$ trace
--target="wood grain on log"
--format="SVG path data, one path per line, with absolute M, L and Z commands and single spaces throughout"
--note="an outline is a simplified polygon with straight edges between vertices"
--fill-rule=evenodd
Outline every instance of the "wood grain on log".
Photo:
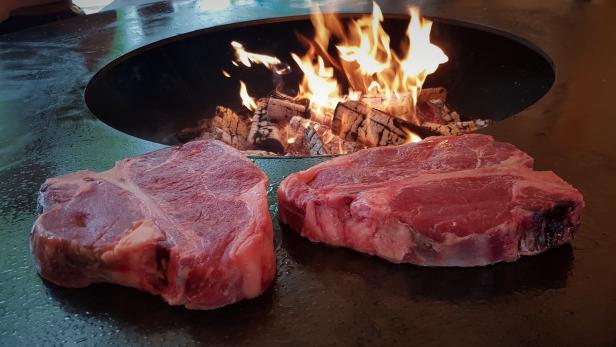
M 329 127 L 332 125 L 333 113 L 334 110 L 328 109 L 321 109 L 321 111 L 319 112 L 310 111 L 310 120 L 314 121 L 322 125 Z
M 397 96 L 392 98 L 386 98 L 385 95 L 379 94 L 366 94 L 361 96 L 360 100 L 371 107 L 377 109 L 395 117 L 403 119 L 412 119 L 412 115 L 414 112 L 414 107 L 411 94 L 407 93 L 402 93 Z
M 408 129 L 406 122 L 393 117 L 386 113 L 371 107 L 360 101 L 346 101 L 338 104 L 334 112 L 332 123 L 332 129 L 334 134 L 340 136 L 343 140 L 359 142 L 368 147 L 395 145 L 405 144 L 407 138 L 407 134 L 405 130 Z
M 418 110 L 413 101 L 412 93 L 399 93 L 396 97 L 388 98 L 384 94 L 377 93 L 363 94 L 358 99 L 371 107 L 377 109 L 397 118 L 418 124 L 422 122 L 420 118 L 421 115 L 417 115 Z M 444 105 L 447 95 L 446 89 L 441 87 L 422 89 L 417 99 L 416 105 L 425 104 L 431 102 L 439 102 Z
M 313 125 L 309 125 L 304 131 L 303 142 L 305 147 L 307 148 L 310 155 L 325 155 L 329 153 L 325 147 L 323 142 L 323 138 L 317 133 L 317 131 Z
M 216 109 L 215 116 L 212 120 L 212 126 L 216 131 L 218 139 L 239 149 L 243 149 L 247 148 L 248 126 L 244 120 L 231 110 L 224 107 L 218 106 Z
M 308 155 L 310 154 L 307 148 L 304 144 L 304 130 L 308 125 L 311 121 L 302 117 L 295 116 L 291 118 L 287 127 L 287 143 L 286 154 L 293 155 Z
M 489 125 L 492 121 L 481 119 L 474 119 L 476 120 L 465 121 L 461 121 L 453 122 L 446 124 L 441 124 L 429 122 L 425 122 L 421 124 L 422 127 L 427 128 L 442 135 L 461 135 L 467 133 L 473 132 Z
M 449 109 L 447 105 L 443 101 L 436 99 L 418 103 L 417 107 L 417 111 L 416 118 L 420 125 L 425 122 L 441 124 L 448 124 L 454 122 L 459 122 L 461 121 L 460 117 L 458 113 Z
M 286 146 L 286 133 L 284 127 L 280 128 L 273 122 L 269 120 L 267 112 L 268 108 L 268 101 L 267 98 L 258 100 L 258 106 L 253 116 L 251 125 L 248 136 L 248 141 L 256 149 L 278 153 L 284 153 Z
M 200 121 L 197 127 L 184 129 L 177 133 L 177 138 L 183 142 L 187 142 L 193 140 L 197 140 L 216 139 L 241 150 L 248 148 L 249 145 L 247 140 L 248 134 L 248 129 L 247 120 L 237 114 L 231 110 L 222 106 L 218 106 L 213 117 Z
M 306 118 L 310 116 L 307 106 L 302 104 L 299 104 L 289 100 L 285 100 L 272 97 L 264 99 L 267 105 L 266 110 L 267 116 L 270 121 L 280 124 L 280 125 L 287 124 L 291 118 L 297 116 Z

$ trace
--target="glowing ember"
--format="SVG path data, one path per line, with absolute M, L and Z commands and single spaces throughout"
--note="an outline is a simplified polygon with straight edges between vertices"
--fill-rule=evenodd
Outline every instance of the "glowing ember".
M 242 104 L 250 110 L 252 111 L 256 110 L 257 106 L 256 103 L 252 97 L 248 94 L 246 86 L 244 82 L 240 80 L 240 90 L 239 94 L 240 94 L 242 100 Z

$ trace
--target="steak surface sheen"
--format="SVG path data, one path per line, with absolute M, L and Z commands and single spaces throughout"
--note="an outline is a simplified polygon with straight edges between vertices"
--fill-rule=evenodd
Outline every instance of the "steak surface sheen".
M 580 217 L 584 202 L 581 193 L 551 172 L 541 172 L 532 170 L 533 158 L 509 144 L 496 142 L 489 135 L 474 135 L 430 137 L 419 143 L 393 147 L 372 148 L 330 160 L 302 172 L 292 174 L 283 181 L 278 190 L 280 220 L 312 241 L 351 248 L 360 252 L 381 257 L 396 263 L 409 263 L 426 266 L 480 266 L 504 261 L 509 262 L 517 260 L 521 256 L 532 255 L 572 241 L 580 222 Z
M 117 162 L 113 168 L 101 173 L 81 171 L 49 179 L 42 186 L 40 196 L 43 211 L 32 228 L 31 247 L 40 276 L 58 285 L 69 287 L 85 287 L 94 282 L 109 282 L 141 289 L 161 296 L 170 304 L 195 309 L 210 309 L 230 304 L 242 299 L 256 297 L 269 287 L 275 273 L 272 225 L 267 202 L 267 177 L 260 169 L 234 149 L 218 141 L 196 141 L 177 147 L 170 147 Z

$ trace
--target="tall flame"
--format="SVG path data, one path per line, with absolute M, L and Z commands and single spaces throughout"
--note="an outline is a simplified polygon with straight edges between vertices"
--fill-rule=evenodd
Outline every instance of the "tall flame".
M 240 94 L 242 100 L 242 104 L 250 110 L 253 111 L 257 109 L 257 106 L 255 100 L 248 93 L 247 88 L 244 82 L 240 80 L 240 90 L 239 94 Z
M 340 54 L 341 59 L 348 62 L 357 62 L 360 73 L 365 76 L 370 76 L 381 73 L 386 69 L 390 67 L 392 56 L 389 44 L 391 40 L 380 24 L 384 19 L 381 11 L 378 5 L 374 4 L 372 16 L 365 16 L 351 23 L 351 31 L 342 44 L 336 46 Z M 359 45 L 355 44 L 359 39 Z
M 300 59 L 294 58 L 303 71 L 318 71 L 332 68 L 323 66 L 323 55 L 328 62 L 336 61 L 327 54 L 332 37 L 339 42 L 336 46 L 340 57 L 340 69 L 346 76 L 351 88 L 349 92 L 358 91 L 364 94 L 379 94 L 386 104 L 392 101 L 408 100 L 409 105 L 405 114 L 399 114 L 395 116 L 413 120 L 417 97 L 427 76 L 435 71 L 440 64 L 447 62 L 448 58 L 440 48 L 430 42 L 430 33 L 432 22 L 420 16 L 419 9 L 413 6 L 409 10 L 411 19 L 407 31 L 408 47 L 400 57 L 390 46 L 390 37 L 382 27 L 383 15 L 378 5 L 374 2 L 372 14 L 352 21 L 348 26 L 348 31 L 344 32 L 342 23 L 333 15 L 324 15 L 316 7 L 311 17 L 316 36 L 312 42 L 318 47 L 311 47 L 306 55 Z M 335 93 L 330 86 L 326 92 L 320 89 L 325 85 L 337 84 L 333 74 L 319 75 L 319 80 L 312 75 L 304 75 L 300 90 L 300 97 L 312 99 L 320 106 L 331 104 L 341 98 L 340 87 Z M 324 102 L 325 92 L 336 99 L 331 102 Z M 401 95 L 409 96 L 402 99 Z
M 317 5 L 313 5 L 313 12 L 311 18 L 315 34 L 312 39 L 301 37 L 308 47 L 307 53 L 301 56 L 291 52 L 291 56 L 303 73 L 303 77 L 297 98 L 310 99 L 310 107 L 314 114 L 322 117 L 331 113 L 338 103 L 345 100 L 373 100 L 377 108 L 381 107 L 393 116 L 414 122 L 417 99 L 427 76 L 436 71 L 439 65 L 447 62 L 448 58 L 442 50 L 430 41 L 432 22 L 422 17 L 417 7 L 409 8 L 410 20 L 406 32 L 406 41 L 401 43 L 399 53 L 391 47 L 390 37 L 382 26 L 384 18 L 378 5 L 373 3 L 373 13 L 344 24 L 333 14 L 322 14 Z M 277 74 L 289 73 L 291 68 L 276 57 L 247 51 L 241 43 L 234 41 L 230 43 L 235 51 L 235 59 L 231 62 L 237 67 L 240 63 L 249 67 L 253 64 L 262 64 Z M 243 105 L 253 111 L 257 106 L 253 98 L 249 96 L 245 84 L 240 81 L 240 93 Z M 335 76 L 335 71 L 345 76 L 350 90 L 343 91 Z M 339 57 L 333 57 L 328 53 L 334 41 Z M 421 137 L 409 132 L 407 141 L 414 142 L 419 141 Z M 223 70 L 225 76 L 230 75 Z
M 311 103 L 311 108 L 315 111 L 322 112 L 324 108 L 334 108 L 340 99 L 338 84 L 334 77 L 333 68 L 325 66 L 323 59 L 319 55 L 316 59 L 316 63 L 313 63 L 313 57 L 308 54 L 302 58 L 294 53 L 291 53 L 292 58 L 298 65 L 304 74 L 303 80 L 299 90 L 299 95 L 303 98 L 309 99 Z

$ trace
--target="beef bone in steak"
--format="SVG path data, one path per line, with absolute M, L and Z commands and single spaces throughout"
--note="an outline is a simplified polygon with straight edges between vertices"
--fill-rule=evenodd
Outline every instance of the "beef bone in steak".
M 101 173 L 81 171 L 50 179 L 43 184 L 40 195 L 43 211 L 33 227 L 31 246 L 39 274 L 53 283 L 68 287 L 85 287 L 94 282 L 109 282 L 137 288 L 162 296 L 169 303 L 195 309 L 210 309 L 233 303 L 239 300 L 258 296 L 270 285 L 275 273 L 272 226 L 267 203 L 267 177 L 260 169 L 234 149 L 218 141 L 194 141 L 179 147 L 167 148 L 120 161 L 111 169 Z
M 521 256 L 532 255 L 571 241 L 580 223 L 580 217 L 584 202 L 581 193 L 551 172 L 532 171 L 533 159 L 510 144 L 495 142 L 489 135 L 474 135 L 430 137 L 419 143 L 393 147 L 381 147 L 364 150 L 328 161 L 304 171 L 292 174 L 283 181 L 278 190 L 280 220 L 311 240 L 337 246 L 344 246 L 398 263 L 402 262 L 428 266 L 478 266 L 504 261 L 514 261 Z

